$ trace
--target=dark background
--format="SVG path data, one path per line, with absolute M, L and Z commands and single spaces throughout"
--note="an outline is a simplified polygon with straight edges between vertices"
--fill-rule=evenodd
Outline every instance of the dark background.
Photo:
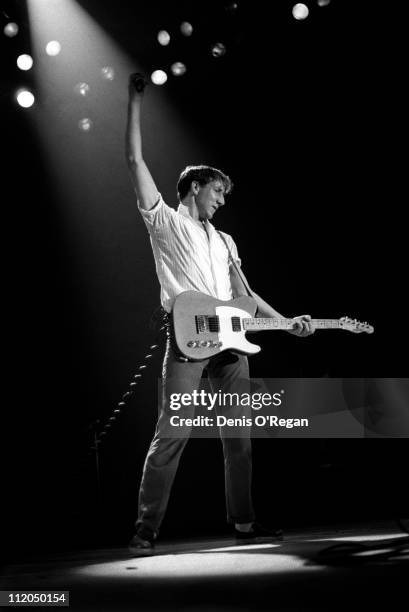
M 150 70 L 180 60 L 188 64 L 187 74 L 166 82 L 167 100 L 184 120 L 181 134 L 149 110 L 149 96 L 158 96 L 153 85 L 146 92 L 145 157 L 168 204 L 176 204 L 175 185 L 180 170 L 189 163 L 207 163 L 223 169 L 236 184 L 227 206 L 218 213 L 216 225 L 234 236 L 246 274 L 255 290 L 287 317 L 306 312 L 316 317 L 338 317 L 346 314 L 374 324 L 374 336 L 318 333 L 304 341 L 285 334 L 260 334 L 263 353 L 251 359 L 252 376 L 404 377 L 407 373 L 401 351 L 406 345 L 406 228 L 403 215 L 401 143 L 403 118 L 400 18 L 388 2 L 374 6 L 336 0 L 323 9 L 310 1 L 310 17 L 303 23 L 291 18 L 291 2 L 240 2 L 237 11 L 226 10 L 226 2 L 149 2 L 84 0 L 79 3 L 134 60 L 136 69 Z M 132 531 L 139 477 L 155 423 L 157 378 L 160 373 L 163 339 L 150 320 L 160 297 L 147 234 L 138 214 L 122 151 L 110 171 L 108 191 L 98 173 L 77 175 L 78 151 L 62 140 L 73 167 L 51 165 L 33 122 L 37 110 L 18 108 L 12 91 L 35 77 L 20 74 L 14 63 L 20 45 L 29 50 L 31 42 L 25 2 L 3 2 L 4 11 L 23 26 L 18 39 L 1 38 L 3 77 L 1 101 L 6 140 L 3 144 L 3 193 L 6 293 L 5 329 L 12 336 L 6 352 L 7 371 L 4 422 L 9 421 L 3 465 L 7 513 L 3 536 L 13 554 L 27 555 L 48 550 L 126 542 Z M 292 440 L 254 440 L 254 494 L 260 520 L 289 527 L 338 521 L 393 518 L 406 512 L 407 443 L 406 439 L 358 440 Z M 163 536 L 225 533 L 223 463 L 219 440 L 196 440 L 189 442 L 178 473 L 163 530 Z M 147 354 L 154 353 L 122 416 L 113 425 L 100 448 L 101 491 L 97 494 L 90 423 L 105 423 Z M 161 27 L 176 33 L 169 47 L 160 48 L 154 37 Z M 63 210 L 67 203 L 82 210 L 76 222 L 66 225 Z M 226 56 L 214 59 L 208 49 L 217 40 L 226 44 Z M 193 23 L 194 35 L 189 39 L 177 34 L 180 21 Z M 95 137 L 102 138 L 101 158 L 113 151 L 96 124 Z M 94 146 L 84 151 L 90 165 L 100 163 Z M 186 137 L 197 142 L 194 157 L 183 143 Z M 57 183 L 64 172 L 72 191 Z M 124 126 L 126 105 L 117 120 Z M 150 352 L 149 346 L 158 342 L 161 348 Z

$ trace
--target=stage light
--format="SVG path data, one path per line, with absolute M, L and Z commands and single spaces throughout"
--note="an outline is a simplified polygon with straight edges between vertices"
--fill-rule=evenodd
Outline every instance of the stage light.
M 90 86 L 86 83 L 84 82 L 80 82 L 82 83 L 77 83 L 74 88 L 75 93 L 84 97 L 88 94 L 90 90 Z
M 223 56 L 226 52 L 226 48 L 224 44 L 220 43 L 215 43 L 217 44 L 214 44 L 211 50 L 212 55 L 217 58 Z
M 309 14 L 309 10 L 307 6 L 302 3 L 298 3 L 293 7 L 292 12 L 293 15 L 296 20 L 301 20 L 305 19 L 308 15 Z
M 6 36 L 11 38 L 17 35 L 19 31 L 19 28 L 17 24 L 13 22 L 10 22 L 4 27 L 3 31 Z
M 167 80 L 167 73 L 162 70 L 156 70 L 152 73 L 151 78 L 152 82 L 156 85 L 163 85 Z
M 229 13 L 233 14 L 237 11 L 238 7 L 238 6 L 237 2 L 230 2 L 225 6 L 225 10 Z
M 25 71 L 30 70 L 33 65 L 33 60 L 31 56 L 27 54 L 21 54 L 17 59 L 17 65 L 19 69 Z
M 331 0 L 317 0 L 318 5 L 321 7 L 329 5 Z
M 168 32 L 164 30 L 162 30 L 158 32 L 157 39 L 160 45 L 165 46 L 166 46 L 169 44 L 170 40 L 170 36 Z
M 55 56 L 59 54 L 61 50 L 61 44 L 57 41 L 51 41 L 47 43 L 46 48 L 46 53 L 50 56 Z
M 186 73 L 186 65 L 181 62 L 175 62 L 171 67 L 171 71 L 174 76 L 180 76 Z
M 87 132 L 91 130 L 93 125 L 92 121 L 88 118 L 83 118 L 77 123 L 81 131 Z
M 33 105 L 35 101 L 35 97 L 34 96 L 30 91 L 26 90 L 19 90 L 17 93 L 16 98 L 19 105 L 24 108 L 28 108 L 32 106 Z
M 181 33 L 185 36 L 191 36 L 193 31 L 193 26 L 188 22 L 183 22 L 180 27 L 180 29 Z
M 106 66 L 101 69 L 101 74 L 103 78 L 110 81 L 114 80 L 115 76 L 115 72 L 112 66 Z

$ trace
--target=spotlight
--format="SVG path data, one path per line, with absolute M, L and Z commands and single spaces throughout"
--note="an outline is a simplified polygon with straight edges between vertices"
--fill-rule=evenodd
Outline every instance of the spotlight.
M 34 96 L 30 91 L 26 90 L 21 90 L 17 92 L 16 97 L 17 101 L 20 106 L 24 108 L 28 108 L 32 106 L 33 105 L 35 101 L 35 97 Z
M 33 60 L 31 56 L 27 54 L 21 54 L 17 59 L 17 65 L 19 69 L 25 71 L 30 70 L 33 65 Z
M 186 73 L 186 66 L 181 62 L 175 62 L 171 67 L 171 71 L 174 76 L 180 76 Z
M 57 41 L 51 41 L 47 43 L 46 48 L 46 53 L 50 56 L 55 56 L 59 54 L 61 50 L 61 44 Z
M 156 70 L 152 73 L 151 78 L 152 82 L 156 85 L 163 85 L 167 80 L 167 73 L 162 70 Z
M 79 129 L 85 132 L 91 131 L 90 130 L 92 129 L 93 123 L 89 118 L 82 118 L 78 123 Z
M 80 82 L 82 83 L 77 83 L 74 88 L 75 93 L 84 97 L 88 94 L 90 90 L 90 86 L 86 83 L 84 82 Z
M 106 66 L 101 69 L 101 71 L 102 77 L 107 80 L 112 81 L 115 77 L 115 73 L 114 69 L 110 66 Z
M 229 2 L 225 7 L 225 9 L 228 13 L 233 14 L 237 11 L 238 7 L 238 3 L 236 2 Z
M 191 36 L 193 31 L 193 26 L 188 22 L 183 22 L 180 27 L 180 29 L 181 33 L 185 36 Z
M 222 56 L 225 55 L 226 51 L 226 48 L 224 44 L 220 43 L 215 43 L 217 44 L 214 44 L 211 50 L 212 55 L 217 58 Z
M 326 6 L 330 4 L 330 0 L 317 0 L 318 5 L 321 7 Z
M 17 24 L 13 22 L 10 22 L 4 27 L 3 31 L 6 36 L 11 38 L 17 35 L 19 31 L 19 28 Z
M 293 6 L 292 12 L 293 16 L 296 20 L 301 20 L 305 19 L 308 15 L 309 14 L 309 10 L 307 6 L 305 4 L 301 3 L 297 3 L 297 4 Z
M 157 39 L 160 45 L 165 46 L 166 46 L 169 44 L 170 40 L 170 36 L 168 32 L 164 30 L 162 30 L 158 32 Z

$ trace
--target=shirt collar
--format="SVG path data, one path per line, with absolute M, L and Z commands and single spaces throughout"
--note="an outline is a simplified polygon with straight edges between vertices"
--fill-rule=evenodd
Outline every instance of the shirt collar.
M 190 215 L 188 207 L 186 206 L 181 203 L 180 202 L 177 211 L 178 213 L 185 217 L 188 217 L 196 226 L 196 224 Z M 214 227 L 206 218 L 205 223 L 206 227 L 212 231 L 214 230 Z

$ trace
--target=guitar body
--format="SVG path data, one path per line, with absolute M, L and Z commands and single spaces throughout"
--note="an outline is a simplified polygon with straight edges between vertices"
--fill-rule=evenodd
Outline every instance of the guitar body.
M 197 361 L 209 358 L 223 351 L 228 350 L 249 355 L 258 353 L 261 349 L 258 345 L 249 342 L 245 336 L 246 331 L 260 331 L 265 329 L 276 330 L 293 330 L 295 320 L 286 318 L 255 318 L 257 306 L 256 302 L 253 298 L 245 296 L 228 301 L 222 301 L 199 292 L 187 291 L 176 297 L 173 310 L 173 324 L 174 338 L 179 352 L 190 360 Z M 350 331 L 354 333 L 364 333 L 372 334 L 374 330 L 373 326 L 346 317 L 339 319 L 310 319 L 310 325 L 315 329 L 322 329 L 333 330 L 340 329 Z
M 196 291 L 187 291 L 182 293 L 176 298 L 172 314 L 174 338 L 179 351 L 190 360 L 197 361 L 204 360 L 226 350 L 232 350 L 236 352 L 249 355 L 258 353 L 262 348 L 248 341 L 245 336 L 245 331 L 241 322 L 242 318 L 251 318 L 255 316 L 257 305 L 253 298 L 244 296 L 228 301 L 222 301 Z

